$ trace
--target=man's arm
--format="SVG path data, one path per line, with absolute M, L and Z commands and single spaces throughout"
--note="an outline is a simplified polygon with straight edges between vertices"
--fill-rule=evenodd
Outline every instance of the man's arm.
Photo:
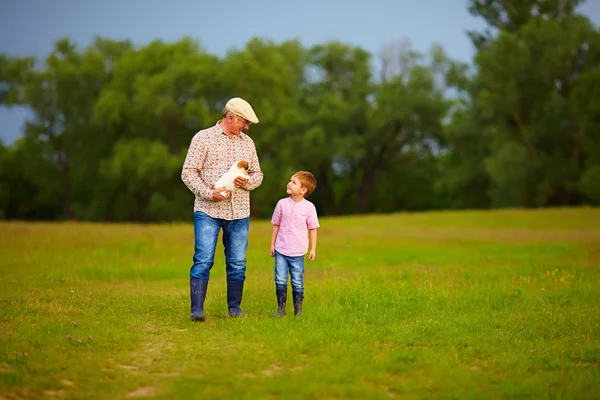
M 241 185 L 241 188 L 250 191 L 255 189 L 260 186 L 263 180 L 263 173 L 260 167 L 259 161 L 254 144 L 252 144 L 253 148 L 253 154 L 252 158 L 249 163 L 248 173 L 249 177 L 248 181 L 244 184 Z
M 203 168 L 207 150 L 200 142 L 197 134 L 192 139 L 192 140 L 187 153 L 182 170 L 181 177 L 182 180 L 193 194 L 201 198 L 210 199 L 214 197 L 214 191 L 207 186 L 202 180 L 199 175 L 199 171 Z

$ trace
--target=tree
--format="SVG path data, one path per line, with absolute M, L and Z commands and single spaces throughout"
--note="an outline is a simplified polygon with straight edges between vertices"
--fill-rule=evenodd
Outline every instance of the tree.
M 532 19 L 551 20 L 559 20 L 565 16 L 572 16 L 577 6 L 585 0 L 473 0 L 469 0 L 469 4 L 468 9 L 471 15 L 481 17 L 486 21 L 489 27 L 485 30 L 483 34 L 473 31 L 469 31 L 468 34 L 475 46 L 480 49 L 493 40 L 493 34 L 501 31 L 505 32 L 516 33 Z
M 449 129 L 452 154 L 447 157 L 450 172 L 440 186 L 456 205 L 469 203 L 465 197 L 461 200 L 461 191 L 467 192 L 467 186 L 488 187 L 478 192 L 487 194 L 492 206 L 536 206 L 577 204 L 587 198 L 582 188 L 590 188 L 580 180 L 589 175 L 587 171 L 594 157 L 589 149 L 594 147 L 596 131 L 589 128 L 595 111 L 586 105 L 591 99 L 591 94 L 581 90 L 585 78 L 585 86 L 594 85 L 595 77 L 590 73 L 600 65 L 598 49 L 598 31 L 585 16 L 575 14 L 578 0 L 528 1 L 472 0 L 469 11 L 487 20 L 490 30 L 474 43 L 480 47 L 475 59 L 476 74 L 470 79 L 459 84 L 468 95 L 460 113 L 455 116 Z M 474 170 L 476 165 L 483 166 L 484 174 L 466 172 Z M 484 198 L 475 203 L 485 205 Z
M 102 162 L 100 168 L 100 175 L 103 179 L 107 201 L 103 202 L 106 208 L 105 212 L 109 220 L 142 222 L 157 221 L 161 222 L 181 218 L 183 214 L 185 200 L 190 198 L 184 185 L 174 186 L 173 183 L 179 178 L 185 154 L 182 152 L 176 155 L 171 154 L 167 145 L 155 140 L 143 138 L 123 139 L 116 143 L 114 150 L 110 158 Z M 173 207 L 174 203 L 181 207 Z
M 45 142 L 52 152 L 51 161 L 59 174 L 62 190 L 63 216 L 72 219 L 77 218 L 73 201 L 73 191 L 81 187 L 81 182 L 85 180 L 96 171 L 86 167 L 91 160 L 89 155 L 102 146 L 92 146 L 98 132 L 92 129 L 89 124 L 95 103 L 103 86 L 109 77 L 109 70 L 114 57 L 119 57 L 119 53 L 110 52 L 115 49 L 107 40 L 98 39 L 84 52 L 78 52 L 74 44 L 67 39 L 61 39 L 56 42 L 54 51 L 45 59 L 44 68 L 38 68 L 33 58 L 3 59 L 2 80 L 8 88 L 2 96 L 6 105 L 26 105 L 33 113 L 33 120 L 26 122 L 25 136 L 33 142 Z M 128 44 L 122 43 L 119 48 L 127 48 Z
M 573 16 L 557 21 L 544 19 L 532 20 L 522 27 L 518 33 L 502 32 L 497 40 L 479 52 L 476 58 L 479 69 L 479 88 L 477 99 L 482 108 L 483 121 L 488 127 L 490 145 L 494 149 L 487 166 L 498 165 L 488 170 L 493 181 L 497 171 L 509 169 L 508 163 L 520 162 L 514 157 L 502 158 L 508 142 L 512 142 L 509 148 L 516 150 L 519 145 L 523 150 L 521 169 L 525 170 L 514 184 L 522 188 L 521 200 L 506 202 L 496 197 L 499 205 L 528 206 L 552 204 L 571 204 L 585 160 L 582 157 L 581 115 L 572 99 L 572 92 L 578 85 L 582 74 L 600 64 L 600 52 L 587 44 L 597 42 L 599 33 L 584 16 Z

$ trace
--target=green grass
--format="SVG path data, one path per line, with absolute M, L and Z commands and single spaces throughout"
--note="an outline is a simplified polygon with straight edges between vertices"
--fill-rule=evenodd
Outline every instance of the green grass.
M 288 302 L 288 315 L 281 319 L 270 318 L 276 308 L 272 258 L 268 256 L 271 224 L 267 221 L 252 221 L 246 287 L 242 305 L 247 318 L 227 318 L 224 260 L 220 243 L 206 301 L 207 322 L 189 323 L 189 270 L 193 248 L 192 224 L 154 225 L 63 223 L 0 223 L 0 399 L 25 398 L 251 398 L 393 398 L 492 399 L 496 398 L 567 399 L 600 398 L 600 209 L 590 208 L 558 210 L 467 212 L 439 212 L 321 219 L 317 260 L 306 263 L 304 316 L 294 319 Z

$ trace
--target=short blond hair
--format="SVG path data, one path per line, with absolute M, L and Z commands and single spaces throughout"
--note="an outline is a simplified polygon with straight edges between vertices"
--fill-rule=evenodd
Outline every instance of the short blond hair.
M 316 186 L 316 180 L 312 173 L 311 173 L 307 171 L 299 171 L 294 174 L 295 177 L 297 177 L 299 182 L 300 182 L 301 186 L 307 189 L 305 195 L 305 197 L 309 195 L 315 190 Z

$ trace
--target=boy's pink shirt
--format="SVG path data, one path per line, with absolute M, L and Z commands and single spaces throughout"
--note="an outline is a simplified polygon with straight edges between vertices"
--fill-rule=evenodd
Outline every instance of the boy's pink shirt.
M 275 244 L 275 250 L 284 255 L 292 257 L 301 256 L 307 253 L 309 244 L 308 233 L 308 229 L 315 229 L 320 227 L 316 210 L 314 204 L 305 199 L 295 203 L 290 197 L 279 200 L 274 211 L 271 222 L 274 225 L 279 225 L 279 229 Z

